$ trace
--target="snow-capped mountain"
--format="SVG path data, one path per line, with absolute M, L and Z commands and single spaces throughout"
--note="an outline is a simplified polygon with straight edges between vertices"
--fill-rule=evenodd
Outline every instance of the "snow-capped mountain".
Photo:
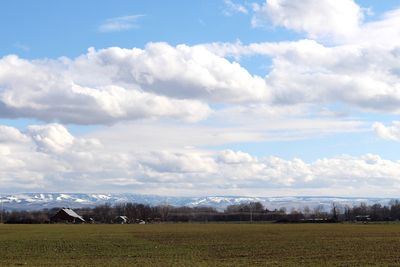
M 129 202 L 153 205 L 162 205 L 185 206 L 193 207 L 206 206 L 213 207 L 221 211 L 229 205 L 253 202 L 260 202 L 267 208 L 271 210 L 283 207 L 289 210 L 294 209 L 301 210 L 306 206 L 313 208 L 320 206 L 325 210 L 329 210 L 333 203 L 344 206 L 345 205 L 353 206 L 363 203 L 370 205 L 377 203 L 387 205 L 393 199 L 387 198 L 359 198 L 337 197 L 310 197 L 306 196 L 302 197 L 252 197 L 230 196 L 189 197 L 172 197 L 149 195 L 125 194 L 101 194 L 95 193 L 91 194 L 73 193 L 25 193 L 19 194 L 0 195 L 0 202 L 5 210 L 37 210 L 46 208 L 61 207 L 79 208 L 82 207 L 93 207 L 97 205 L 108 203 L 112 205 L 119 203 L 125 203 Z

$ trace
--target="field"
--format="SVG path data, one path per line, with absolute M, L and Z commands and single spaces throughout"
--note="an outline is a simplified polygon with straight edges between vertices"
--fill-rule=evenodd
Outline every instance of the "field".
M 400 266 L 400 225 L 396 224 L 369 225 L 355 224 L 222 224 L 161 224 L 159 225 L 0 225 L 0 266 Z

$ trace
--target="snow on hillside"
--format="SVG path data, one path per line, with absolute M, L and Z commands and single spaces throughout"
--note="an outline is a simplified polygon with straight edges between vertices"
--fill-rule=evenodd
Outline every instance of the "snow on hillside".
M 148 195 L 122 194 L 99 194 L 61 193 L 25 193 L 21 194 L 0 195 L 0 200 L 6 210 L 33 210 L 57 207 L 68 207 L 72 208 L 87 207 L 93 207 L 97 205 L 108 203 L 111 204 L 131 202 L 153 205 L 165 205 L 198 207 L 199 206 L 209 206 L 221 210 L 225 209 L 228 205 L 253 202 L 260 202 L 267 208 L 271 210 L 283 207 L 289 211 L 292 209 L 302 210 L 305 206 L 312 208 L 319 206 L 326 210 L 331 208 L 333 203 L 344 206 L 345 205 L 353 206 L 363 203 L 370 205 L 377 203 L 386 205 L 390 202 L 391 198 L 357 198 L 335 197 L 256 197 L 230 196 L 187 197 L 171 197 Z

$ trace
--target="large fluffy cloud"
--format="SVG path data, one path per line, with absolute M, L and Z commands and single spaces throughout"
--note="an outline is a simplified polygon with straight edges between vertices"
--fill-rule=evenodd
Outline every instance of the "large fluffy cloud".
M 267 79 L 274 91 L 275 101 L 285 103 L 308 102 L 340 102 L 366 109 L 388 112 L 398 112 L 400 100 L 400 83 L 398 53 L 398 48 L 351 46 L 325 47 L 313 41 L 299 42 L 294 49 L 283 49 L 281 54 L 275 58 L 272 70 Z
M 382 123 L 378 122 L 375 122 L 372 127 L 374 131 L 377 136 L 383 139 L 396 141 L 400 141 L 400 122 L 398 121 L 393 121 L 391 126 L 387 126 Z
M 149 43 L 144 50 L 136 48 L 132 49 L 112 48 L 100 50 L 89 49 L 88 53 L 75 59 L 61 58 L 57 60 L 40 60 L 28 61 L 15 56 L 6 56 L 0 60 L 0 117 L 32 117 L 47 121 L 57 120 L 62 122 L 86 124 L 97 123 L 111 123 L 116 121 L 146 118 L 173 118 L 194 121 L 206 118 L 210 112 L 207 102 L 239 103 L 268 100 L 269 90 L 263 78 L 252 75 L 237 63 L 229 61 L 222 57 L 218 56 L 201 46 L 192 47 L 184 45 L 173 47 L 165 43 Z
M 400 72 L 399 55 L 400 43 L 394 43 L 384 46 L 376 44 L 367 45 L 342 45 L 330 47 L 321 44 L 313 40 L 300 40 L 300 41 L 276 43 L 259 43 L 244 45 L 239 43 L 233 44 L 213 44 L 206 46 L 211 50 L 222 56 L 232 56 L 236 57 L 260 55 L 272 58 L 272 64 L 269 72 L 265 79 L 271 90 L 271 103 L 277 105 L 292 105 L 302 103 L 324 104 L 341 103 L 364 110 L 371 110 L 398 113 L 400 105 Z
M 336 1 L 299 1 L 269 0 L 259 9 L 260 15 L 268 16 L 276 23 L 287 27 L 308 32 L 310 37 L 317 37 L 321 34 L 333 34 L 332 39 L 336 45 L 327 45 L 320 41 L 308 39 L 288 42 L 270 43 L 255 43 L 244 45 L 239 42 L 235 43 L 216 43 L 207 45 L 208 49 L 221 56 L 230 56 L 239 60 L 244 56 L 263 56 L 273 59 L 266 78 L 266 82 L 271 89 L 271 103 L 281 105 L 292 105 L 302 103 L 326 104 L 339 103 L 369 111 L 379 111 L 385 113 L 398 113 L 400 104 L 400 67 L 399 63 L 400 39 L 400 31 L 398 26 L 400 19 L 400 9 L 390 11 L 377 19 L 360 24 L 360 8 L 352 0 Z M 354 23 L 349 23 L 345 26 L 339 26 L 342 22 L 346 23 L 352 17 Z M 348 30 L 353 31 L 351 35 L 345 35 Z M 348 16 L 346 12 L 355 13 Z
M 255 5 L 255 14 L 252 20 L 253 26 L 263 26 L 269 20 L 274 26 L 282 26 L 300 32 L 305 32 L 312 38 L 318 37 L 335 36 L 349 36 L 357 32 L 363 18 L 363 10 L 352 0 L 304 0 L 300 1 L 282 0 L 267 0 L 262 6 Z
M 373 188 L 381 190 L 400 187 L 400 161 L 385 160 L 376 155 L 368 154 L 360 157 L 340 156 L 308 162 L 298 159 L 287 160 L 275 157 L 256 157 L 244 152 L 230 150 L 214 151 L 195 150 L 183 151 L 154 151 L 140 152 L 128 147 L 109 150 L 102 140 L 72 136 L 65 127 L 58 124 L 30 126 L 27 131 L 21 132 L 11 127 L 1 127 L 0 159 L 4 163 L 0 167 L 0 180 L 3 190 L 13 189 L 20 191 L 26 190 L 49 191 L 55 190 L 70 191 L 102 191 L 106 190 L 163 193 L 172 191 L 190 195 L 215 193 L 222 194 L 230 193 L 245 194 L 250 190 L 256 190 L 259 194 L 268 195 L 279 189 L 292 190 L 299 192 L 321 192 L 317 190 L 337 190 L 345 188 L 351 190 L 360 189 L 359 194 L 369 194 L 369 190 Z
M 211 112 L 209 105 L 224 103 L 227 108 L 237 105 L 247 106 L 263 104 L 268 106 L 270 110 L 304 104 L 325 105 L 340 103 L 363 109 L 397 113 L 399 111 L 400 93 L 399 57 L 400 43 L 383 46 L 378 44 L 362 45 L 342 45 L 329 47 L 312 40 L 301 40 L 295 42 L 243 44 L 220 44 L 189 46 L 185 45 L 171 46 L 165 43 L 150 43 L 143 49 L 133 49 L 111 48 L 99 50 L 89 49 L 88 53 L 75 59 L 62 58 L 57 60 L 39 60 L 29 61 L 11 55 L 0 59 L 0 116 L 4 118 L 29 117 L 47 121 L 59 121 L 65 123 L 94 124 L 109 124 L 117 121 L 158 118 L 169 118 L 188 121 L 197 121 L 207 118 Z M 237 62 L 226 60 L 228 56 L 256 55 L 272 57 L 272 64 L 269 71 L 264 78 L 251 74 Z
M 125 87 L 111 81 L 112 77 L 107 76 L 107 66 L 101 71 L 94 72 L 90 66 L 85 70 L 75 66 L 75 62 L 63 59 L 57 60 L 29 61 L 21 59 L 15 56 L 8 56 L 0 59 L 0 116 L 13 118 L 18 117 L 27 117 L 36 118 L 47 121 L 58 120 L 63 122 L 84 124 L 103 123 L 111 123 L 121 120 L 129 120 L 145 118 L 174 118 L 195 121 L 207 117 L 210 111 L 207 105 L 198 101 L 187 99 L 176 99 L 145 92 L 134 82 Z
M 400 29 L 398 26 L 400 22 L 400 10 L 399 8 L 392 10 L 385 13 L 377 20 L 373 20 L 369 22 L 364 23 L 360 28 L 356 34 L 337 40 L 343 43 L 352 43 L 363 44 L 367 43 L 372 44 L 378 44 L 384 46 L 391 46 L 394 44 L 400 44 Z
M 301 33 L 304 33 L 308 38 L 320 40 L 328 43 L 345 44 L 379 44 L 385 46 L 400 42 L 400 30 L 398 26 L 400 21 L 400 9 L 394 9 L 388 11 L 382 15 L 374 15 L 370 8 L 363 8 L 353 0 L 338 0 L 334 1 L 326 0 L 304 0 L 300 1 L 280 0 L 266 0 L 263 5 L 254 4 L 254 12 L 251 23 L 255 27 L 281 27 Z M 365 16 L 370 16 L 371 20 L 365 20 Z
M 88 54 L 80 57 L 73 62 L 74 72 L 74 78 L 78 83 L 90 86 L 106 83 L 111 83 L 129 87 L 137 83 L 142 89 L 167 96 L 179 98 L 200 99 L 205 101 L 240 102 L 264 100 L 268 99 L 268 89 L 263 78 L 251 75 L 247 70 L 235 62 L 231 62 L 224 58 L 214 54 L 202 46 L 194 46 L 180 45 L 173 47 L 165 43 L 150 43 L 143 49 L 124 49 L 116 47 L 97 51 L 90 49 Z M 105 73 L 104 80 L 99 80 L 94 74 Z M 92 75 L 87 72 L 91 69 Z

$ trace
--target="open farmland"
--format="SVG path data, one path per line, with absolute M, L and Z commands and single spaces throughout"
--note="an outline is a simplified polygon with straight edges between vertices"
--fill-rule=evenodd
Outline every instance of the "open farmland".
M 279 224 L 161 224 L 157 225 L 0 225 L 0 266 L 126 266 L 246 266 L 252 265 L 285 266 L 396 266 L 400 265 L 400 225 L 394 224 L 289 224 L 285 225 Z

